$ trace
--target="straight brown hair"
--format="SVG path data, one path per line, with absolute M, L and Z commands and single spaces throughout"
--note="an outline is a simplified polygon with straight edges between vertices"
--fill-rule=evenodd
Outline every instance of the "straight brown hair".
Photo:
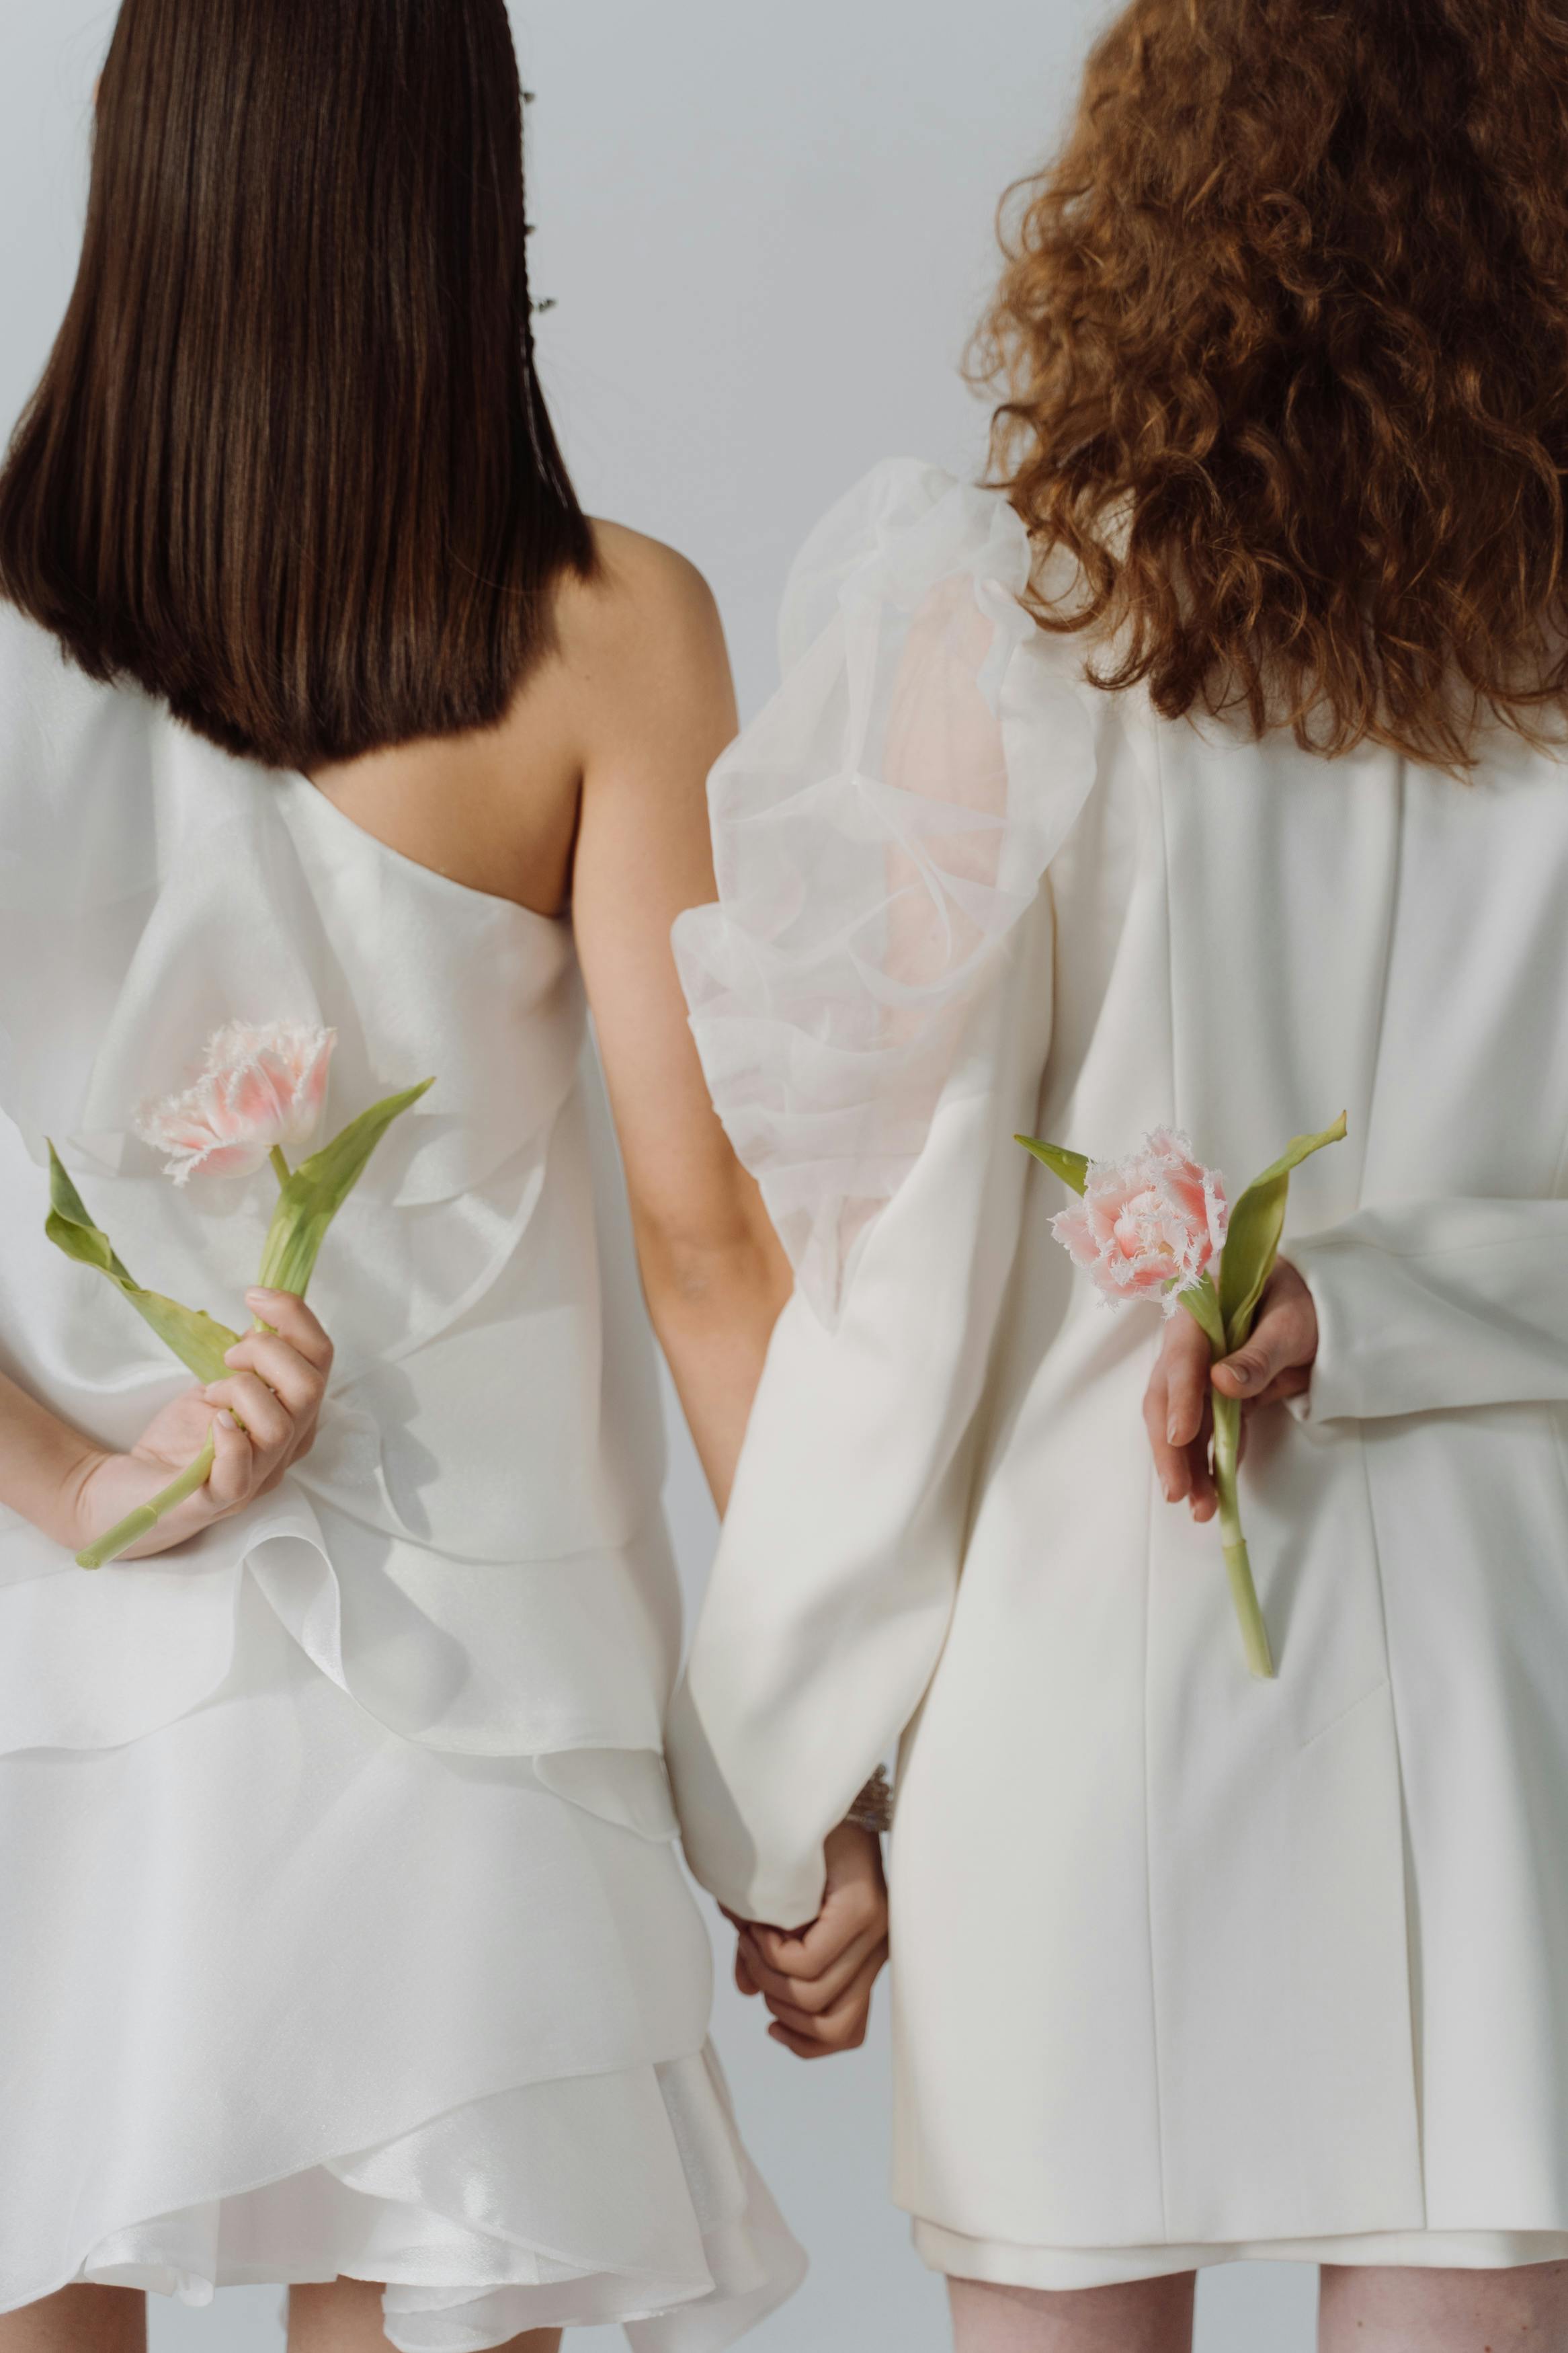
M 75 289 L 52 354 L 0 473 L 0 592 L 52 632 L 90 677 L 133 680 L 217 745 L 273 765 L 302 770 L 395 742 L 494 725 L 552 637 L 553 587 L 563 573 L 593 574 L 595 546 L 558 449 L 535 372 L 526 260 L 521 93 L 504 0 L 124 0 L 101 79 L 84 245 Z

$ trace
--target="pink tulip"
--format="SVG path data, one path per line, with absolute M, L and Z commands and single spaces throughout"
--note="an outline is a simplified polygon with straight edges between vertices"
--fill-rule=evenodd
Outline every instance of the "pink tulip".
M 194 1174 L 247 1176 L 258 1169 L 274 1151 L 307 1143 L 313 1134 L 323 1107 L 335 1031 L 291 1022 L 256 1026 L 232 1022 L 209 1039 L 200 1077 L 186 1090 L 143 1107 L 134 1124 L 141 1140 L 170 1155 L 165 1170 L 181 1186 Z
M 1110 1301 L 1161 1297 L 1169 1314 L 1182 1293 L 1196 1286 L 1225 1240 L 1228 1212 L 1219 1176 L 1195 1161 L 1187 1137 L 1163 1130 L 1150 1134 L 1142 1152 L 1117 1162 L 1089 1162 L 1082 1204 L 1062 1211 L 1053 1219 L 1053 1232 Z

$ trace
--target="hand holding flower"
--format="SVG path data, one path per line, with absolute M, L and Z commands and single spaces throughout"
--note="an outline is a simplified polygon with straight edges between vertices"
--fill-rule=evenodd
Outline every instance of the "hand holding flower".
M 79 1566 L 94 1569 L 125 1555 L 162 1549 L 266 1490 L 309 1445 L 321 1398 L 301 1365 L 321 1372 L 316 1323 L 308 1333 L 289 1308 L 302 1299 L 327 1232 L 389 1127 L 429 1090 L 428 1079 L 370 1106 L 295 1168 L 282 1147 L 310 1141 L 321 1118 L 336 1032 L 297 1023 L 230 1024 L 211 1038 L 197 1078 L 183 1092 L 145 1106 L 136 1121 L 141 1139 L 172 1154 L 164 1171 L 182 1186 L 195 1173 L 245 1178 L 270 1163 L 279 1187 L 262 1251 L 260 1289 L 250 1296 L 257 1326 L 246 1340 L 209 1315 L 140 1285 L 94 1220 L 51 1141 L 48 1238 L 67 1257 L 102 1274 L 205 1387 L 176 1403 L 132 1455 L 102 1458 L 84 1484 L 84 1495 L 145 1490 L 148 1471 L 168 1469 L 174 1425 L 205 1409 L 201 1447 L 171 1480 L 141 1496 L 110 1529 L 77 1553 Z M 216 1500 L 201 1498 L 223 1467 Z
M 1161 1352 L 1144 1398 L 1144 1418 L 1162 1489 L 1170 1503 L 1186 1502 L 1199 1524 L 1212 1519 L 1219 1503 L 1211 1464 L 1212 1388 L 1240 1401 L 1244 1422 L 1253 1410 L 1306 1392 L 1319 1342 L 1316 1313 L 1308 1285 L 1288 1260 L 1279 1259 L 1265 1288 L 1252 1335 L 1245 1345 L 1215 1364 L 1208 1342 L 1191 1317 L 1173 1317 L 1165 1326 Z
M 1019 1134 L 1016 1140 L 1080 1197 L 1084 1207 L 1062 1211 L 1052 1220 L 1055 1235 L 1110 1303 L 1159 1298 L 1168 1320 L 1185 1308 L 1195 1338 L 1167 1336 L 1143 1409 L 1167 1496 L 1188 1499 L 1200 1520 L 1218 1514 L 1224 1559 L 1250 1672 L 1271 1680 L 1276 1669 L 1242 1528 L 1237 1483 L 1243 1433 L 1243 1402 L 1270 1398 L 1316 1356 L 1316 1317 L 1278 1271 L 1290 1176 L 1308 1157 L 1345 1137 L 1344 1114 L 1320 1134 L 1298 1135 L 1230 1208 L 1217 1173 L 1198 1164 L 1185 1137 L 1163 1129 L 1148 1136 L 1142 1150 L 1120 1162 L 1103 1162 L 1042 1139 Z M 1274 1319 L 1265 1345 L 1249 1346 L 1267 1300 Z M 1215 1377 L 1200 1377 L 1205 1361 Z
M 150 1505 L 212 1440 L 212 1465 L 205 1480 L 156 1521 L 120 1556 L 143 1558 L 183 1543 L 269 1490 L 312 1445 L 332 1361 L 332 1344 L 310 1309 L 284 1294 L 255 1291 L 247 1302 L 270 1328 L 248 1335 L 227 1353 L 233 1373 L 219 1382 L 185 1390 L 155 1416 L 135 1446 L 123 1453 L 89 1455 L 75 1475 L 65 1540 L 74 1551 L 102 1529 Z

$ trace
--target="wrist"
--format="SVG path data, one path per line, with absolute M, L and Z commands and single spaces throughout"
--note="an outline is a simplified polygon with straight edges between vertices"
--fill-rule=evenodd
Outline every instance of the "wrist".
M 73 1555 L 81 1550 L 96 1532 L 93 1493 L 100 1475 L 112 1458 L 107 1451 L 94 1447 L 85 1447 L 63 1462 L 44 1514 L 37 1521 L 43 1533 Z

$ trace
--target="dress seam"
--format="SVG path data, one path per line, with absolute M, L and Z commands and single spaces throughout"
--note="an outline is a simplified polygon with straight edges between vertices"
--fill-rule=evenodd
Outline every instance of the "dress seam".
M 1410 2038 L 1410 2065 L 1416 2138 L 1415 2155 L 1422 2211 L 1421 2231 L 1428 2230 L 1424 2119 L 1424 2090 L 1419 2016 L 1412 1954 L 1413 1924 L 1411 1896 L 1413 1875 L 1402 1737 L 1390 1641 L 1377 1510 L 1365 1437 L 1358 1435 L 1358 1447 L 1371 1535 L 1384 1658 L 1395 1777 L 1400 1813 L 1403 1864 L 1402 1905 L 1405 1931 L 1405 1968 Z
M 1143 1831 L 1146 1913 L 1149 1953 L 1151 2033 L 1162 2239 L 1170 2238 L 1166 2128 L 1163 2080 L 1152 1846 L 1150 1730 L 1152 1665 L 1152 1615 L 1153 1577 L 1152 1551 L 1154 1473 L 1151 1464 L 1146 1488 L 1143 1628 Z M 1166 822 L 1164 775 L 1158 724 L 1152 721 L 1150 731 L 1155 811 L 1160 831 L 1166 941 L 1168 1047 L 1173 1114 L 1179 1120 L 1176 1059 L 1175 992 L 1170 850 Z

